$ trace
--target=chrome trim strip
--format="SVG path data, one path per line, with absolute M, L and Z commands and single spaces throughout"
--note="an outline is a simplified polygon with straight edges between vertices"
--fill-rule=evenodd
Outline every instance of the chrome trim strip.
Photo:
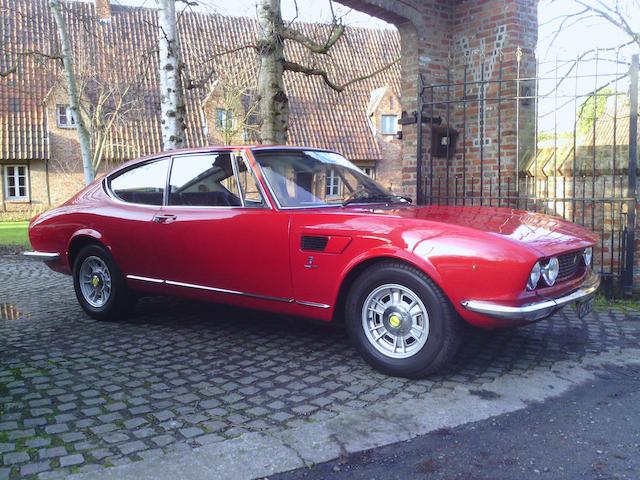
M 141 276 L 133 275 L 126 275 L 126 278 L 133 280 L 141 281 L 158 284 L 161 284 L 165 282 L 164 280 Z
M 50 252 L 28 251 L 24 251 L 26 252 L 22 252 L 22 256 L 26 257 L 26 258 L 34 260 L 49 261 L 56 260 L 60 257 L 60 253 Z
M 330 305 L 320 303 L 305 301 L 296 300 L 295 303 L 300 305 L 325 309 L 327 309 L 331 307 Z
M 600 285 L 600 278 L 595 272 L 591 271 L 581 286 L 573 292 L 565 296 L 554 299 L 546 299 L 539 302 L 520 306 L 507 306 L 484 301 L 469 300 L 461 302 L 462 306 L 470 311 L 501 319 L 520 321 L 533 321 L 542 319 L 547 317 L 554 313 L 555 311 L 569 303 L 585 299 L 594 295 Z
M 295 299 L 291 299 L 254 294 L 232 290 L 224 289 L 219 288 L 181 282 L 167 280 L 164 282 L 168 285 L 197 289 L 221 293 L 244 296 L 265 300 L 277 301 L 287 303 L 293 303 Z

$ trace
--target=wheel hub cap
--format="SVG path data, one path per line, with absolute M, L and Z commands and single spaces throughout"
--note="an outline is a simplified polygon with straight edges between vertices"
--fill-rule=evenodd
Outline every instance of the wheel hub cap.
M 108 301 L 110 297 L 112 288 L 111 275 L 106 263 L 100 258 L 96 256 L 90 256 L 85 259 L 81 265 L 79 274 L 80 290 L 85 301 L 93 307 L 98 308 L 103 307 Z
M 429 320 L 426 308 L 420 298 L 411 290 L 403 285 L 395 284 L 385 284 L 373 290 L 366 299 L 363 305 L 362 318 L 362 323 L 367 339 L 377 350 L 387 356 L 394 358 L 405 358 L 413 355 L 419 351 L 426 342 L 429 331 Z

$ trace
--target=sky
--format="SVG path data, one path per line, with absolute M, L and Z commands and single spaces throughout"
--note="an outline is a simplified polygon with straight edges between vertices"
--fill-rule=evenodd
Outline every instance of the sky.
M 329 22 L 331 18 L 331 11 L 328 0 L 282 0 L 282 11 L 284 20 L 290 20 L 296 17 L 296 2 L 298 7 L 297 12 L 297 20 L 311 22 Z M 225 15 L 255 17 L 255 8 L 256 0 L 197 0 L 206 11 L 213 11 Z M 351 26 L 374 28 L 394 28 L 394 26 L 376 18 L 335 3 L 334 9 L 337 16 L 342 16 L 345 24 Z M 155 0 L 109 0 L 114 4 L 154 7 L 156 3 Z

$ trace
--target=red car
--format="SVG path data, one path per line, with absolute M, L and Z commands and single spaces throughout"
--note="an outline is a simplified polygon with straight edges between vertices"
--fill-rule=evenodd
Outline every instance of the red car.
M 600 280 L 590 267 L 595 234 L 554 217 L 503 208 L 412 206 L 409 201 L 386 190 L 337 153 L 320 149 L 261 146 L 214 148 L 169 152 L 128 163 L 87 187 L 64 204 L 33 219 L 28 232 L 34 251 L 25 254 L 44 260 L 55 271 L 73 275 L 76 294 L 81 307 L 93 317 L 104 321 L 123 317 L 140 293 L 167 294 L 212 301 L 325 321 L 343 321 L 359 352 L 373 367 L 388 374 L 417 378 L 435 372 L 451 359 L 458 347 L 464 322 L 487 328 L 522 325 L 545 318 L 568 303 L 577 303 L 579 315 L 587 314 Z

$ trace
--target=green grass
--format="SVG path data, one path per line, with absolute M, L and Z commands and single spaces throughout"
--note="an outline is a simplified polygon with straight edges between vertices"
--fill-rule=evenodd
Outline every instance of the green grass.
M 629 298 L 619 298 L 607 299 L 603 294 L 598 294 L 594 300 L 594 310 L 599 311 L 605 311 L 611 309 L 616 309 L 626 313 L 640 312 L 640 298 L 635 297 Z
M 11 221 L 7 222 L 0 222 L 0 245 L 18 245 L 28 247 L 30 246 L 27 233 L 29 221 Z

